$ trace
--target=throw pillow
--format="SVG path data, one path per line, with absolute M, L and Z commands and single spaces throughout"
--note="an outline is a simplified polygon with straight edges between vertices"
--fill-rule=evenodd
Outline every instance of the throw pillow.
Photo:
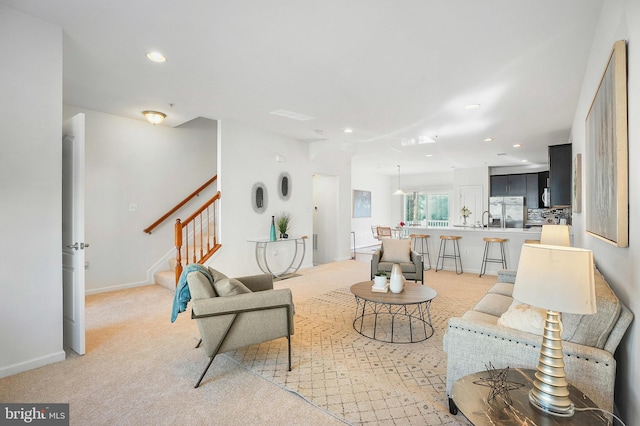
M 228 278 L 226 275 L 220 272 L 213 268 L 209 267 L 208 266 L 209 271 L 213 278 L 214 283 L 219 280 L 224 278 Z
M 407 239 L 394 239 L 388 238 L 382 240 L 382 248 L 383 250 L 381 262 L 402 263 L 407 263 L 411 262 L 410 255 L 411 248 L 410 247 L 411 240 Z
M 247 293 L 251 293 L 251 290 L 249 289 L 243 284 L 239 280 L 232 278 L 222 278 L 222 279 L 215 281 L 213 285 L 215 290 L 218 295 L 222 297 L 235 295 Z
M 508 310 L 501 315 L 496 324 L 500 326 L 516 329 L 522 331 L 539 335 L 543 334 L 544 327 L 546 316 L 546 310 L 525 304 L 514 299 L 514 300 Z

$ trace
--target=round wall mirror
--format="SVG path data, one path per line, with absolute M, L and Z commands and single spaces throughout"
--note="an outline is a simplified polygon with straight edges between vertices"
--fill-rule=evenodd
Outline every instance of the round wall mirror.
M 278 181 L 278 187 L 279 195 L 281 199 L 285 200 L 289 199 L 291 192 L 291 177 L 286 171 L 280 174 Z
M 251 196 L 251 200 L 253 209 L 258 213 L 262 213 L 266 210 L 268 198 L 267 196 L 267 192 L 266 188 L 264 184 L 259 182 L 254 185 L 252 189 Z

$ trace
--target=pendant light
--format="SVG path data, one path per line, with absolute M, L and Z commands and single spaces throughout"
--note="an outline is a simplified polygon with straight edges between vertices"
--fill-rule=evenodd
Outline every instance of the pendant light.
M 392 194 L 395 195 L 405 195 L 405 192 L 401 189 L 400 184 L 400 165 L 397 166 L 398 170 L 398 189 Z

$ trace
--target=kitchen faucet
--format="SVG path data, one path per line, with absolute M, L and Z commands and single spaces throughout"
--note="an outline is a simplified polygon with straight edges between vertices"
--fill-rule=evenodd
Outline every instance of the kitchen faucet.
M 485 227 L 484 222 L 484 217 L 485 213 L 488 214 L 488 218 L 486 227 L 488 228 L 491 220 L 492 216 L 490 212 L 491 211 L 484 211 L 482 214 L 482 225 L 483 229 Z

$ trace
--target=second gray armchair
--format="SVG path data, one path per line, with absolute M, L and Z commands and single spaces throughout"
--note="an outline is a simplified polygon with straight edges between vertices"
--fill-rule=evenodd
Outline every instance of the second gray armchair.
M 371 264 L 371 280 L 378 271 L 383 271 L 390 275 L 394 263 L 398 263 L 401 268 L 403 276 L 408 280 L 419 281 L 424 284 L 423 271 L 423 260 L 421 255 L 411 249 L 411 240 L 407 239 L 403 239 L 383 238 L 381 248 L 375 251 L 372 257 Z

